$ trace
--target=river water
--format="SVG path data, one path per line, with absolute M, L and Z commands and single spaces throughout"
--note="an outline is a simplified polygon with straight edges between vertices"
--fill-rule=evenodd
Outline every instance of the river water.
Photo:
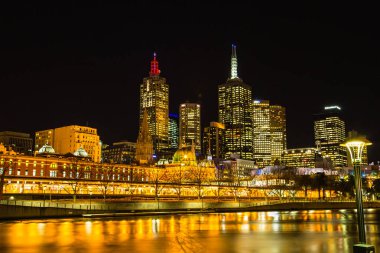
M 356 215 L 354 210 L 311 210 L 303 211 L 221 213 L 178 215 L 146 216 L 119 218 L 101 218 L 93 219 L 87 218 L 8 221 L 0 223 L 0 253 L 17 252 L 27 253 L 32 252 L 44 253 L 95 252 L 161 252 L 168 253 L 187 252 L 191 253 L 200 252 L 246 252 L 271 253 L 304 252 L 312 253 L 321 252 L 352 252 L 353 244 L 358 242 Z M 367 243 L 375 245 L 376 251 L 380 253 L 380 210 L 365 209 L 365 218 L 367 237 Z

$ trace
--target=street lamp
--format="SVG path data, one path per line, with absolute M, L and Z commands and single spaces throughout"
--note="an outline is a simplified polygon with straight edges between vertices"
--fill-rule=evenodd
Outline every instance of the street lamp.
M 43 188 L 44 202 L 43 200 L 44 206 L 45 208 L 45 195 L 46 185 L 44 185 Z
M 92 190 L 89 191 L 90 199 L 90 211 L 91 209 L 91 200 L 92 194 Z
M 346 139 L 346 143 L 340 144 L 348 149 L 353 166 L 354 170 L 355 188 L 356 197 L 357 217 L 358 215 L 359 244 L 354 245 L 354 253 L 365 252 L 375 252 L 374 246 L 366 244 L 366 238 L 364 222 L 364 218 L 362 198 L 362 191 L 361 170 L 360 166 L 362 157 L 362 152 L 364 147 L 372 144 L 365 137 L 359 136 L 355 132 L 354 136 L 350 136 Z

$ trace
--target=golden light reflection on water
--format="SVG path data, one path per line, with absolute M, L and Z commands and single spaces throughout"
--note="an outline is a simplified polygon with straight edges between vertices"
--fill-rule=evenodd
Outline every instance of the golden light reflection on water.
M 3 222 L 0 227 L 0 246 L 1 252 L 47 252 L 51 253 L 64 252 L 117 252 L 121 251 L 138 252 L 163 252 L 167 253 L 176 252 L 350 252 L 353 244 L 357 242 L 357 232 L 354 212 L 345 210 L 333 211 L 316 210 L 317 211 L 257 212 L 162 216 L 112 219 L 70 219 L 38 220 L 19 222 Z M 371 212 L 366 216 L 367 236 L 370 243 L 379 246 L 379 222 L 380 212 Z

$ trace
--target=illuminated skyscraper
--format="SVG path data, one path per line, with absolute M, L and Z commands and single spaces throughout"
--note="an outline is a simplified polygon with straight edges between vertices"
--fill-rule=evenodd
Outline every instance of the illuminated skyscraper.
M 345 122 L 341 119 L 340 115 L 341 109 L 339 106 L 326 106 L 323 113 L 315 115 L 314 127 L 315 141 L 318 145 L 323 156 L 329 157 L 333 163 L 334 167 L 340 168 L 347 165 L 347 152 L 345 147 L 340 146 L 340 144 L 344 143 L 346 135 L 345 128 Z
M 196 152 L 200 153 L 201 149 L 201 129 L 200 104 L 192 103 L 182 103 L 179 108 L 179 138 L 180 148 L 188 147 L 194 144 Z
M 151 60 L 150 76 L 143 79 L 143 82 L 140 86 L 140 126 L 142 122 L 144 109 L 146 109 L 148 116 L 148 122 L 149 130 L 151 134 L 153 142 L 154 151 L 157 153 L 163 149 L 168 148 L 169 144 L 168 143 L 169 109 L 169 86 L 166 82 L 166 78 L 160 77 L 160 72 L 157 59 L 156 61 L 156 55 L 154 52 L 154 57 L 152 61 Z
M 225 128 L 223 124 L 216 122 L 210 122 L 210 126 L 204 128 L 203 139 L 203 154 L 205 155 L 209 155 L 209 154 L 214 158 L 224 158 L 224 150 L 225 146 L 224 144 L 225 132 Z
M 270 116 L 270 106 L 268 100 L 254 100 L 253 103 L 253 114 L 252 112 L 253 118 L 253 158 L 258 166 L 261 167 L 267 166 L 271 164 L 271 139 Z
M 171 114 L 173 113 L 169 114 L 169 148 L 178 149 L 179 145 L 179 131 L 178 120 L 179 118 L 177 114 Z
M 230 158 L 231 155 L 237 155 L 243 159 L 252 159 L 252 108 L 252 90 L 250 86 L 246 84 L 238 77 L 237 68 L 237 63 L 236 46 L 232 44 L 231 71 L 231 76 L 225 83 L 218 86 L 218 110 L 219 122 L 225 125 L 225 158 Z
M 281 156 L 283 152 L 287 149 L 287 147 L 286 140 L 287 142 L 286 133 L 286 116 L 285 107 L 284 107 L 277 105 L 270 105 L 270 121 L 271 143 L 271 160 L 273 165 L 276 160 L 281 161 Z

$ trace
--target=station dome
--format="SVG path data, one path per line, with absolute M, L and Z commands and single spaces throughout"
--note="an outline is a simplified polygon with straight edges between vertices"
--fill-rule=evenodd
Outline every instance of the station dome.
M 88 154 L 82 146 L 80 147 L 74 152 L 74 156 L 84 157 L 88 157 Z
M 49 144 L 45 144 L 39 149 L 38 153 L 41 154 L 49 153 L 50 154 L 55 154 L 55 151 L 52 146 L 48 145 Z

